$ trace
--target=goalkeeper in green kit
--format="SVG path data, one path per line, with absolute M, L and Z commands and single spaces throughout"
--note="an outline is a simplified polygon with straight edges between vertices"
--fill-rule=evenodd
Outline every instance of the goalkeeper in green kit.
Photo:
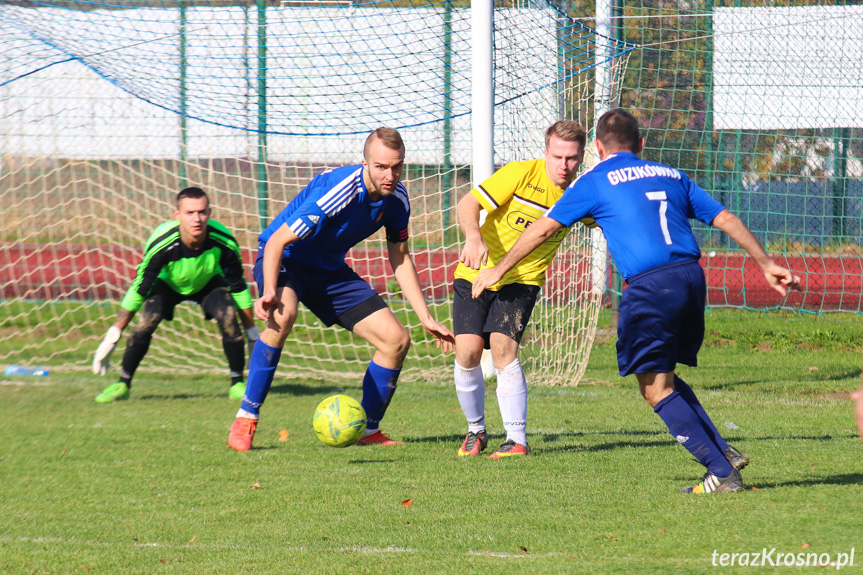
M 195 301 L 204 309 L 206 319 L 215 319 L 221 332 L 223 346 L 231 374 L 229 397 L 240 400 L 245 392 L 244 371 L 245 357 L 244 337 L 236 316 L 241 319 L 249 347 L 253 346 L 259 335 L 252 313 L 253 304 L 244 276 L 240 249 L 233 235 L 220 223 L 209 220 L 210 212 L 209 201 L 203 190 L 192 186 L 178 193 L 174 214 L 175 220 L 159 225 L 146 242 L 144 258 L 138 268 L 136 277 L 121 304 L 122 309 L 97 350 L 93 362 L 93 373 L 105 375 L 110 365 L 109 359 L 123 331 L 136 313 L 140 311 L 140 319 L 128 338 L 119 381 L 106 387 L 96 398 L 96 403 L 108 403 L 129 398 L 131 381 L 138 366 L 148 351 L 153 334 L 162 320 L 172 320 L 175 306 L 184 301 Z

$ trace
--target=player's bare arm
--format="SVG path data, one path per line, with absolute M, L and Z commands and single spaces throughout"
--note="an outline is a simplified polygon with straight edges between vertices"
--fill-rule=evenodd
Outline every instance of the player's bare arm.
M 469 268 L 478 270 L 487 263 L 489 250 L 482 238 L 479 221 L 482 208 L 480 202 L 470 192 L 459 201 L 457 207 L 457 216 L 460 227 L 465 236 L 465 244 L 458 259 Z
M 126 328 L 131 321 L 135 314 L 135 312 L 124 309 L 121 309 L 113 325 L 121 331 Z
M 478 276 L 472 287 L 472 297 L 477 298 L 487 288 L 500 281 L 505 274 L 550 237 L 563 226 L 557 221 L 547 217 L 541 217 L 535 221 L 524 231 L 508 253 L 496 266 L 480 271 Z
M 800 289 L 800 278 L 794 275 L 787 269 L 775 263 L 765 251 L 757 239 L 740 219 L 726 209 L 720 212 L 710 224 L 723 231 L 752 257 L 761 268 L 769 285 L 784 297 L 789 289 L 796 290 Z
M 446 352 L 453 351 L 454 336 L 450 330 L 434 319 L 429 310 L 424 297 L 414 263 L 410 255 L 406 242 L 387 242 L 389 258 L 393 272 L 405 296 L 420 320 L 424 329 L 436 340 L 436 346 Z
M 260 297 L 254 304 L 255 316 L 262 321 L 268 322 L 271 309 L 279 304 L 276 289 L 283 251 L 286 247 L 300 238 L 286 225 L 282 225 L 267 242 L 264 249 L 263 264 L 264 287 Z

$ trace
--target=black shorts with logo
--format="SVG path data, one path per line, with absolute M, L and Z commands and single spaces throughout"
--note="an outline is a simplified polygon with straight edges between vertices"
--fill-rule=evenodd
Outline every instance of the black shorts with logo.
M 471 295 L 472 283 L 463 279 L 455 279 L 454 284 L 453 323 L 455 335 L 471 334 L 483 337 L 488 341 L 490 333 L 500 333 L 516 341 L 520 342 L 534 308 L 540 288 L 539 286 L 514 283 L 506 285 L 497 291 L 484 290 L 479 298 L 473 299 Z

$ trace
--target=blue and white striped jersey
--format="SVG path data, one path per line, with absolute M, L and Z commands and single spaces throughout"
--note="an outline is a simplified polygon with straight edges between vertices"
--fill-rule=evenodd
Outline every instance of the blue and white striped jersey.
M 570 226 L 584 217 L 593 217 L 601 228 L 608 243 L 608 249 L 621 275 L 628 278 L 654 267 L 677 261 L 700 258 L 700 250 L 687 219 L 696 218 L 708 224 L 723 210 L 723 206 L 678 170 L 665 165 L 641 159 L 631 152 L 619 152 L 611 155 L 573 182 L 546 215 L 565 226 Z
M 400 182 L 393 193 L 376 202 L 371 202 L 363 180 L 363 165 L 353 165 L 326 171 L 316 176 L 288 205 L 259 236 L 261 248 L 282 225 L 286 225 L 301 239 L 285 248 L 283 257 L 305 267 L 335 270 L 345 265 L 345 256 L 352 247 L 369 237 L 382 227 L 386 227 L 388 241 L 406 241 L 410 212 L 410 204 L 405 186 Z

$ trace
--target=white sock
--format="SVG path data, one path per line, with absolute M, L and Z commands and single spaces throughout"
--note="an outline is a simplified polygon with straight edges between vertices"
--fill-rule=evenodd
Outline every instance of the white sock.
M 507 439 L 522 445 L 527 445 L 526 436 L 527 392 L 526 379 L 520 362 L 517 358 L 503 369 L 497 369 L 497 396 L 504 427 L 507 433 Z
M 469 432 L 478 433 L 485 430 L 484 414 L 485 392 L 485 385 L 482 372 L 482 368 L 478 365 L 472 368 L 463 368 L 456 360 L 454 371 L 454 381 L 458 399 L 468 423 Z
M 259 415 L 257 414 L 253 414 L 249 412 L 244 410 L 242 408 L 238 410 L 236 417 L 239 418 L 246 418 L 255 420 L 259 420 Z
M 496 372 L 493 361 L 493 358 L 490 350 L 484 349 L 481 357 L 480 366 L 482 370 L 484 380 L 487 382 L 495 378 L 496 378 Z

